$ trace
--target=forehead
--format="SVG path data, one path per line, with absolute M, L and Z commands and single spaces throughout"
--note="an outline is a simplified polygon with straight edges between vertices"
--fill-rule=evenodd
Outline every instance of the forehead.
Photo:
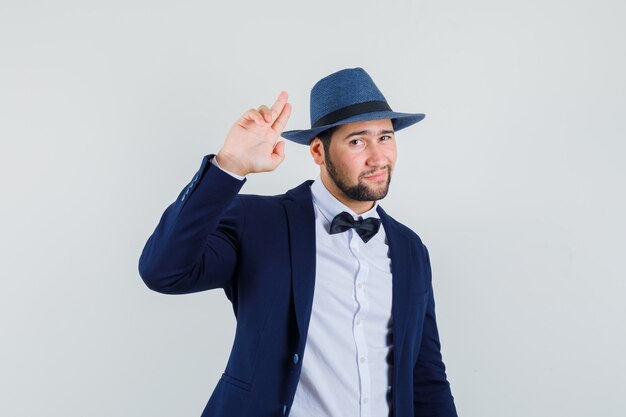
M 342 137 L 348 135 L 353 132 L 364 131 L 369 131 L 373 134 L 376 134 L 382 130 L 393 131 L 393 127 L 392 123 L 390 119 L 382 119 L 380 120 L 376 120 L 357 122 L 349 123 L 338 126 L 333 135 L 334 136 Z

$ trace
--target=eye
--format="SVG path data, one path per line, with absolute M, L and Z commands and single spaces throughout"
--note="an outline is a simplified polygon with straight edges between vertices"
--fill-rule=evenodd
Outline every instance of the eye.
M 385 135 L 380 137 L 382 138 L 380 139 L 385 140 L 386 137 L 386 140 L 391 140 L 393 137 L 389 135 Z
M 350 144 L 357 145 L 355 142 L 361 142 L 361 139 L 352 139 L 351 141 L 350 139 Z

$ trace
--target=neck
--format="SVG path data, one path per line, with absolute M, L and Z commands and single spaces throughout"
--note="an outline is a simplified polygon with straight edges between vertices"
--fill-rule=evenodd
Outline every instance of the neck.
M 351 199 L 345 195 L 325 173 L 322 173 L 320 177 L 324 185 L 327 189 L 335 198 L 355 212 L 357 214 L 362 214 L 370 210 L 374 207 L 375 201 L 360 201 Z

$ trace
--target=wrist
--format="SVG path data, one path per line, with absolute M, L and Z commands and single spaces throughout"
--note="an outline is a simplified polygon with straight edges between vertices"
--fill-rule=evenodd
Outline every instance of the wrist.
M 248 172 L 243 165 L 239 161 L 237 158 L 231 156 L 221 151 L 215 156 L 216 161 L 221 168 L 241 176 L 247 176 Z

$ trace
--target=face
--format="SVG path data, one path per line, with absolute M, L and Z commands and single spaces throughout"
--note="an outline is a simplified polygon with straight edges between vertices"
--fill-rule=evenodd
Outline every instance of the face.
M 335 189 L 330 191 L 339 195 L 349 202 L 371 202 L 384 198 L 387 194 L 397 155 L 397 151 L 392 123 L 390 119 L 351 123 L 339 126 L 333 133 L 328 151 L 323 153 L 319 162 L 323 162 L 321 175 L 331 181 L 324 181 Z M 320 142 L 318 147 L 323 148 Z

